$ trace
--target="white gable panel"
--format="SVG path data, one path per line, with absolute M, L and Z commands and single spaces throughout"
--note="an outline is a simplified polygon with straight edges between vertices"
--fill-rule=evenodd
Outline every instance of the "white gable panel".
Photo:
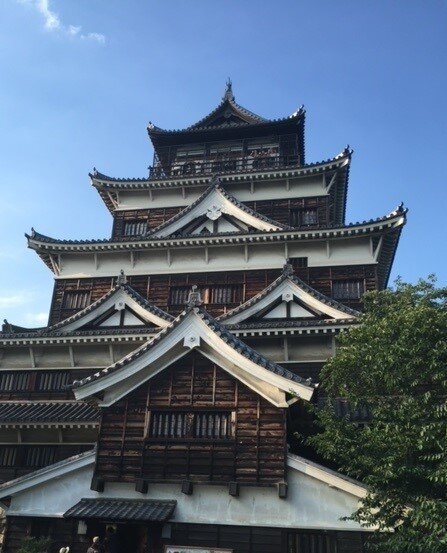
M 300 286 L 292 277 L 285 279 L 276 286 L 275 286 L 263 297 L 261 292 L 259 301 L 252 302 L 256 298 L 246 301 L 248 307 L 244 308 L 244 304 L 235 310 L 234 316 L 229 312 L 228 316 L 222 317 L 222 321 L 226 324 L 236 324 L 255 316 L 256 314 L 266 310 L 280 298 L 286 301 L 292 302 L 294 297 L 304 305 L 302 307 L 295 303 L 291 304 L 291 317 L 310 317 L 314 316 L 312 310 L 333 319 L 352 319 L 354 316 L 325 303 Z M 277 313 L 283 313 L 280 309 Z M 271 316 L 265 318 L 272 318 L 272 314 Z M 309 311 L 306 308 L 308 305 Z
M 265 314 L 263 318 L 267 319 L 286 318 L 311 318 L 315 317 L 315 315 L 300 305 L 292 301 L 290 304 L 290 316 L 287 315 L 287 303 L 283 302 Z
M 302 306 L 301 305 L 294 302 L 291 302 L 290 307 L 291 317 L 302 318 L 306 317 L 307 318 L 311 318 L 316 316 L 313 313 L 308 310 L 307 310 Z
M 205 215 L 209 217 L 212 221 L 217 219 L 223 214 L 233 217 L 247 225 L 259 230 L 279 230 L 282 228 L 274 223 L 259 217 L 254 212 L 243 209 L 239 206 L 237 200 L 226 195 L 217 186 L 213 186 L 210 190 L 204 193 L 202 199 L 199 199 L 196 205 L 186 208 L 184 214 L 179 216 L 174 216 L 172 222 L 161 225 L 159 229 L 154 229 L 152 236 L 159 238 L 164 238 L 176 233 L 187 225 L 191 223 L 198 218 Z
M 140 326 L 144 323 L 130 311 L 126 310 L 125 312 L 124 321 L 124 326 Z
M 100 327 L 112 327 L 119 326 L 120 324 L 121 314 L 119 311 L 111 314 L 111 316 L 99 324 Z

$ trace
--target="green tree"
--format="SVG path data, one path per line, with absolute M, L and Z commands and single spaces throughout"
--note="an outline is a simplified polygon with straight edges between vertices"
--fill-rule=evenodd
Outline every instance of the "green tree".
M 17 553 L 49 553 L 51 549 L 52 543 L 52 539 L 44 537 L 39 538 L 31 537 L 25 537 L 21 543 Z
M 434 553 L 447 552 L 447 288 L 437 288 L 434 276 L 415 285 L 405 284 L 398 280 L 394 289 L 365 294 L 365 310 L 360 319 L 361 324 L 339 335 L 337 355 L 323 366 L 321 386 L 328 398 L 324 408 L 316 414 L 320 433 L 308 439 L 321 456 L 336 464 L 341 471 L 364 482 L 369 490 L 366 499 L 352 518 L 376 530 L 369 543 L 373 550 L 389 553 Z M 351 415 L 337 419 L 332 408 L 335 398 L 347 398 Z M 358 423 L 352 415 L 358 408 L 367 409 L 371 416 L 367 424 Z

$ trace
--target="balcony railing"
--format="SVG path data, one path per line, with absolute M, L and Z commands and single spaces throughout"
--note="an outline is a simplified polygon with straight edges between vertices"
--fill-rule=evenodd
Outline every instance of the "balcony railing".
M 249 155 L 242 157 L 220 157 L 193 159 L 176 159 L 170 164 L 165 164 L 158 162 L 149 168 L 149 179 L 155 179 L 166 178 L 178 176 L 195 176 L 215 174 L 224 174 L 248 171 L 258 171 L 291 167 L 296 167 L 300 165 L 300 157 L 297 155 L 275 155 L 261 154 L 259 155 Z

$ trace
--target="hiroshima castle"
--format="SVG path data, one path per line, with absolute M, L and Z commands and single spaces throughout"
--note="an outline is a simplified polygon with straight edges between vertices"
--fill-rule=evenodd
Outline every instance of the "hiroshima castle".
M 296 437 L 297 430 L 311 432 L 314 422 L 307 405 L 320 406 L 325 392 L 319 386 L 320 367 L 336 352 L 336 336 L 359 322 L 364 291 L 386 289 L 407 212 L 402 206 L 369 221 L 347 223 L 345 218 L 352 151 L 349 146 L 329 160 L 308 162 L 305 153 L 305 108 L 281 119 L 267 119 L 239 105 L 228 81 L 222 100 L 209 114 L 184 129 L 166 130 L 150 122 L 147 131 L 155 153 L 147 177 L 118 179 L 94 169 L 89 179 L 112 218 L 111 238 L 84 240 L 51 237 L 34 230 L 27 236 L 28 245 L 53 274 L 54 289 L 46 328 L 24 328 L 6 320 L 0 335 L 0 502 L 5 515 L 3 553 L 17 553 L 25 536 L 51 538 L 55 552 L 68 544 L 72 553 L 85 553 L 94 535 L 101 538 L 112 527 L 122 551 L 163 553 L 363 553 L 366 530 L 349 518 L 367 492 L 364 484 L 334 470 Z M 349 409 L 342 397 L 333 406 L 342 417 Z

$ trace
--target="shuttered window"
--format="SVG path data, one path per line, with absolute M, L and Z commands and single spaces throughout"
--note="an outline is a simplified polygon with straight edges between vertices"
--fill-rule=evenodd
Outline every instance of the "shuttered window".
M 89 304 L 90 298 L 90 291 L 81 291 L 68 291 L 64 293 L 63 302 L 63 309 L 81 309 L 85 308 Z
M 29 390 L 30 378 L 30 374 L 26 372 L 8 372 L 4 373 L 0 373 L 0 392 L 25 391 Z
M 223 305 L 235 303 L 241 303 L 243 300 L 243 288 L 242 284 L 215 284 L 209 285 L 198 286 L 203 304 L 219 304 Z M 191 286 L 175 286 L 170 288 L 169 305 L 185 305 L 188 300 L 189 294 L 191 290 Z
M 130 221 L 126 221 L 124 224 L 124 236 L 144 236 L 147 232 L 147 221 L 143 220 L 134 220 Z
M 209 439 L 213 440 L 226 439 L 233 437 L 234 433 L 232 412 L 210 412 L 206 411 L 188 412 L 175 412 L 153 411 L 150 414 L 150 420 L 148 438 L 173 439 Z
M 291 209 L 290 214 L 290 224 L 295 227 L 317 225 L 318 223 L 318 213 L 317 209 Z
M 290 533 L 288 536 L 288 553 L 337 553 L 337 547 L 336 538 L 333 534 L 306 532 L 301 532 L 299 533 Z
M 68 385 L 70 381 L 69 374 L 68 372 L 53 371 L 51 372 L 46 372 L 38 373 L 37 385 L 36 387 L 38 391 L 60 391 L 65 390 Z
M 332 285 L 332 295 L 334 299 L 343 300 L 351 300 L 360 299 L 364 292 L 364 284 L 363 280 L 347 280 L 345 281 L 334 281 Z

